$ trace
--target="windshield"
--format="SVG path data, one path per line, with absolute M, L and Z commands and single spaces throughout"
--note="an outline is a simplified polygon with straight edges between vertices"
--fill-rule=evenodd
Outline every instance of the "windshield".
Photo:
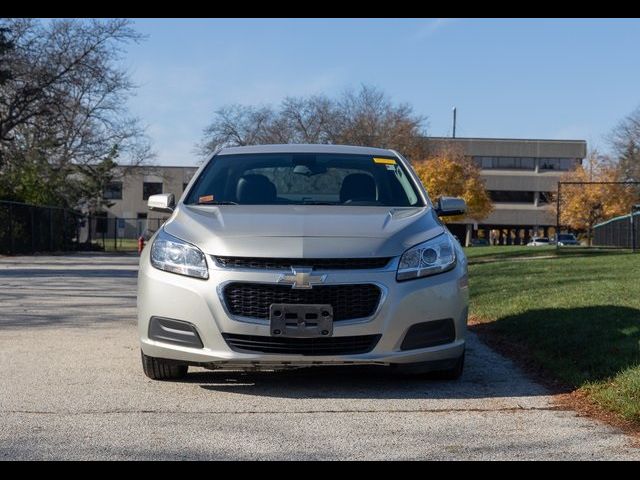
M 558 235 L 559 240 L 575 240 L 575 236 L 572 234 L 562 234 Z
M 275 154 L 244 154 L 222 155 L 214 157 L 196 180 L 185 200 L 186 204 L 310 204 L 396 206 L 423 206 L 424 204 L 407 172 L 397 159 L 389 157 L 375 157 L 368 155 L 335 154 L 279 153 Z

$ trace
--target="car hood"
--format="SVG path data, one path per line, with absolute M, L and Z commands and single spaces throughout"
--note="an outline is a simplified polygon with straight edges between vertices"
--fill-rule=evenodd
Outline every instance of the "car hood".
M 444 229 L 431 207 L 378 207 L 354 206 L 285 205 L 281 206 L 240 205 L 205 206 L 180 205 L 164 226 L 166 232 L 195 245 L 208 254 L 234 256 L 315 258 L 396 256 L 402 254 L 407 248 L 443 233 Z

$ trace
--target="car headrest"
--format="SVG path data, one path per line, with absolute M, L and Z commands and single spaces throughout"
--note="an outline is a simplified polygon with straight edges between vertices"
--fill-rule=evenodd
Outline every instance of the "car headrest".
M 270 203 L 276 200 L 277 195 L 275 186 L 266 176 L 258 174 L 249 174 L 241 177 L 238 182 L 236 190 L 236 199 L 239 204 L 246 203 L 252 204 Z
M 354 201 L 376 201 L 376 187 L 374 179 L 370 175 L 359 173 L 354 173 L 346 176 L 343 181 L 340 192 L 340 201 L 343 203 L 349 200 Z

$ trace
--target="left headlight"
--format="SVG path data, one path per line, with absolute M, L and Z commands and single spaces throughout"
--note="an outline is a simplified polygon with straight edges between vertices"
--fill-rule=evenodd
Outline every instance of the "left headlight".
M 445 233 L 430 240 L 417 245 L 405 251 L 400 259 L 397 274 L 398 281 L 422 277 L 440 273 L 453 269 L 456 263 L 456 258 L 455 249 L 450 236 Z
M 161 270 L 202 279 L 207 279 L 209 275 L 205 256 L 201 250 L 194 246 L 168 234 L 162 229 L 155 238 L 151 248 L 150 258 L 152 266 Z

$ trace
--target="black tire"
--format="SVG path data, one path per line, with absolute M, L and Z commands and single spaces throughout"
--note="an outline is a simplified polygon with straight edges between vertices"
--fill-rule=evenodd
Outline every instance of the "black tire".
M 453 367 L 445 370 L 441 370 L 433 372 L 433 378 L 441 380 L 456 380 L 460 378 L 462 374 L 464 369 L 464 365 L 465 353 L 463 353 L 458 359 Z
M 157 358 L 148 356 L 141 351 L 141 357 L 143 369 L 144 372 L 147 377 L 154 380 L 173 380 L 183 378 L 188 373 L 188 366 Z
M 457 380 L 463 374 L 465 353 L 464 351 L 461 356 L 456 359 L 454 365 L 445 369 L 438 369 L 431 364 L 416 364 L 402 365 L 402 364 L 394 366 L 394 370 L 400 374 L 418 378 L 434 380 Z

